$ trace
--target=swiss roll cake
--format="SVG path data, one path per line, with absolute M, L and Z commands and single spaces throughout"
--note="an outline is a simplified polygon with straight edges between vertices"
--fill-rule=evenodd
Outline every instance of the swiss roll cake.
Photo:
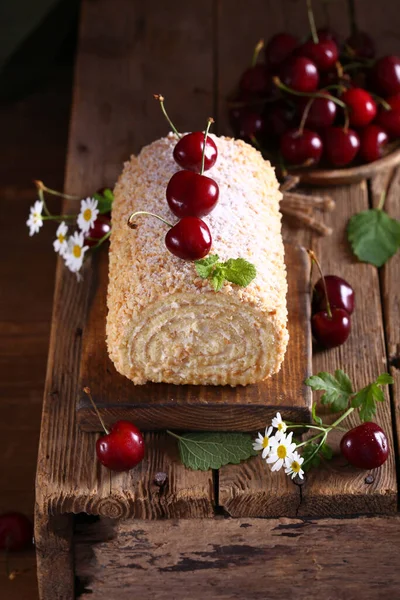
M 176 257 L 167 250 L 164 239 L 169 227 L 153 217 L 142 215 L 137 217 L 135 231 L 129 228 L 127 222 L 132 212 L 145 210 L 154 213 L 171 223 L 177 222 L 166 201 L 166 189 L 171 176 L 180 169 L 173 159 L 173 150 L 178 138 L 173 133 L 145 147 L 125 164 L 114 191 L 109 269 L 107 332 L 108 353 L 117 370 L 138 385 L 148 382 L 205 385 L 245 385 L 262 381 L 280 370 L 288 340 L 286 299 L 287 285 L 279 206 L 281 195 L 274 170 L 258 151 L 242 141 L 211 135 L 218 149 L 218 160 L 206 174 L 218 183 L 220 200 L 214 210 L 204 218 L 212 234 L 211 254 L 217 254 L 222 262 L 234 258 L 244 258 L 256 267 L 256 276 L 246 288 L 226 281 L 218 292 L 214 291 L 209 280 L 199 277 L 193 262 Z

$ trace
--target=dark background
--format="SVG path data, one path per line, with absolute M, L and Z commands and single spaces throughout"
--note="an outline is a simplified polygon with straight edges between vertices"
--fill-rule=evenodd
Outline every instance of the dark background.
M 52 228 L 43 227 L 39 235 L 30 238 L 25 223 L 36 195 L 33 179 L 41 179 L 51 188 L 62 189 L 66 154 L 79 5 L 77 1 L 3 0 L 0 4 L 0 129 L 1 133 L 0 192 L 0 396 L 1 407 L 0 428 L 0 513 L 12 510 L 18 510 L 32 517 L 34 506 L 34 484 L 43 392 L 50 330 L 56 258 L 52 245 L 54 234 Z M 5 600 L 29 600 L 37 598 L 34 552 L 11 557 L 11 569 L 28 569 L 13 581 L 7 581 L 4 556 L 0 558 L 0 597 Z

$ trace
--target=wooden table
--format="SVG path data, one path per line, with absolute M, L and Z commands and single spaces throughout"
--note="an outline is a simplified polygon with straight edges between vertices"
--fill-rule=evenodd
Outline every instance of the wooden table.
M 388 434 L 392 451 L 383 468 L 371 473 L 351 470 L 338 459 L 322 470 L 311 472 L 303 486 L 296 486 L 282 473 L 272 475 L 258 457 L 238 466 L 229 465 L 216 472 L 192 472 L 181 465 L 174 440 L 162 433 L 146 433 L 148 451 L 145 461 L 130 473 L 112 474 L 94 460 L 97 435 L 79 431 L 75 416 L 82 337 L 95 270 L 88 263 L 82 283 L 58 264 L 52 330 L 44 403 L 36 489 L 36 538 L 40 595 L 43 600 L 71 600 L 75 594 L 96 599 L 131 598 L 133 592 L 144 598 L 249 598 L 256 594 L 298 598 L 379 598 L 382 592 L 396 594 L 400 583 L 399 530 L 395 460 L 399 422 L 399 358 L 400 254 L 379 271 L 354 259 L 345 240 L 345 228 L 350 215 L 377 203 L 382 189 L 387 189 L 386 209 L 399 219 L 400 171 L 386 172 L 372 181 L 330 190 L 338 205 L 326 222 L 335 228 L 332 237 L 321 239 L 285 221 L 284 237 L 317 251 L 327 272 L 337 273 L 352 283 L 358 298 L 351 337 L 343 347 L 313 355 L 313 372 L 343 368 L 360 388 L 388 368 L 397 381 L 379 411 L 378 420 Z M 219 133 L 227 132 L 225 99 L 247 62 L 256 40 L 282 29 L 302 34 L 308 29 L 303 1 L 249 0 L 245 3 L 232 0 L 173 1 L 84 0 L 83 4 L 65 191 L 84 196 L 104 185 L 113 185 L 125 159 L 168 130 L 152 94 L 160 91 L 167 97 L 168 109 L 182 130 L 198 129 L 209 114 L 215 116 Z M 381 52 L 394 51 L 397 41 L 389 32 L 399 30 L 399 14 L 394 0 L 386 3 L 384 12 L 373 0 L 355 0 L 360 27 L 374 32 Z M 345 35 L 349 32 L 345 1 L 324 5 L 332 27 Z M 317 22 L 323 22 L 322 6 L 314 2 Z M 156 473 L 166 473 L 164 486 L 155 484 Z

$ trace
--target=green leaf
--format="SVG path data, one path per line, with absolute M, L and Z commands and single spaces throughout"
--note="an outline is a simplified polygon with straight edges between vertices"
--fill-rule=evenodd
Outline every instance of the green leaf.
M 314 376 L 309 377 L 305 382 L 305 383 L 314 390 L 322 390 L 325 392 L 321 399 L 321 403 L 330 405 L 333 412 L 338 412 L 346 409 L 350 398 L 353 393 L 351 381 L 347 375 L 341 370 L 336 370 L 334 376 L 326 372 L 321 372 Z
M 322 419 L 316 414 L 317 404 L 318 403 L 314 403 L 312 407 L 312 417 L 314 422 L 318 425 L 322 425 L 323 423 Z
M 325 442 L 322 445 L 320 448 L 320 452 L 323 457 L 328 460 L 331 460 L 333 456 L 333 451 L 330 445 Z
M 348 225 L 348 238 L 354 253 L 360 260 L 374 265 L 380 267 L 387 262 L 387 260 L 395 254 L 400 246 L 400 222 L 390 217 L 385 211 L 378 209 L 371 209 L 359 213 L 350 218 Z
M 178 436 L 179 449 L 182 462 L 187 467 L 196 470 L 218 469 L 227 464 L 237 464 L 257 454 L 253 449 L 253 440 L 250 434 L 240 433 L 196 432 Z
M 382 373 L 384 374 L 379 375 L 375 383 L 378 385 L 393 384 L 394 382 L 394 380 L 392 376 L 387 373 Z
M 196 260 L 195 263 L 196 272 L 201 278 L 206 279 L 211 275 L 214 266 L 218 261 L 220 257 L 216 254 L 210 255 L 200 260 Z
M 102 193 L 96 193 L 92 195 L 98 202 L 98 209 L 100 214 L 104 214 L 110 212 L 111 210 L 114 198 L 114 195 L 111 189 L 106 188 Z
M 223 267 L 219 264 L 214 270 L 211 276 L 211 283 L 214 290 L 216 292 L 220 291 L 225 281 L 225 276 Z
M 230 259 L 223 264 L 225 268 L 225 278 L 230 282 L 238 285 L 242 287 L 245 287 L 251 283 L 256 276 L 257 273 L 254 265 L 246 260 L 242 258 L 237 258 L 235 259 Z

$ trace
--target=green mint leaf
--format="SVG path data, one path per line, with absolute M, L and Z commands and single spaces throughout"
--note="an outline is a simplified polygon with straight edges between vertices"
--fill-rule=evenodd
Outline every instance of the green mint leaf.
M 394 382 L 393 377 L 387 373 L 382 373 L 384 374 L 379 375 L 375 382 L 378 385 L 393 384 Z
M 254 265 L 246 260 L 242 258 L 237 258 L 235 259 L 230 259 L 223 264 L 225 271 L 225 278 L 230 282 L 238 285 L 242 287 L 245 287 L 251 283 L 256 276 L 257 273 Z
M 400 246 L 400 222 L 390 217 L 385 211 L 377 209 L 372 209 L 364 211 L 352 216 L 349 221 L 347 231 L 350 244 L 354 253 L 361 261 L 369 263 L 379 267 L 386 263 L 388 259 L 396 253 Z
M 211 275 L 211 284 L 215 292 L 216 292 L 220 291 L 226 279 L 224 269 L 221 265 L 217 265 Z
M 349 400 L 353 393 L 351 381 L 347 375 L 341 370 L 336 370 L 334 376 L 326 372 L 321 372 L 314 376 L 309 377 L 305 382 L 305 383 L 314 390 L 321 390 L 325 392 L 321 399 L 322 404 L 327 404 L 331 406 L 332 412 L 338 412 L 344 410 L 348 407 Z
M 182 435 L 178 440 L 181 459 L 184 465 L 189 468 L 196 470 L 218 469 L 227 464 L 237 464 L 257 454 L 253 449 L 253 441 L 250 434 L 240 433 L 196 432 Z
M 331 460 L 333 456 L 333 451 L 330 445 L 325 442 L 322 445 L 319 452 L 320 452 L 323 457 L 327 460 Z
M 110 212 L 111 210 L 114 197 L 113 191 L 107 188 L 103 192 L 102 194 L 98 193 L 93 194 L 93 198 L 95 198 L 98 202 L 98 209 L 100 214 L 104 214 Z
M 393 383 L 393 378 L 387 373 L 383 373 L 372 383 L 365 387 L 355 394 L 351 402 L 351 406 L 359 409 L 359 416 L 362 421 L 370 421 L 376 415 L 376 402 L 383 402 L 385 398 L 384 392 L 380 386 Z
M 309 471 L 312 467 L 318 467 L 320 463 L 320 458 L 319 453 L 313 454 L 317 451 L 318 444 L 314 442 L 311 442 L 304 446 L 302 452 L 302 456 L 304 460 L 302 467 L 305 472 Z
M 213 270 L 214 266 L 219 260 L 219 256 L 216 254 L 212 255 L 209 255 L 204 258 L 200 260 L 196 260 L 195 263 L 196 272 L 201 278 L 206 279 L 210 276 Z
M 322 419 L 316 414 L 317 404 L 318 403 L 314 403 L 312 407 L 312 418 L 315 424 L 316 423 L 318 425 L 322 425 L 323 423 Z

